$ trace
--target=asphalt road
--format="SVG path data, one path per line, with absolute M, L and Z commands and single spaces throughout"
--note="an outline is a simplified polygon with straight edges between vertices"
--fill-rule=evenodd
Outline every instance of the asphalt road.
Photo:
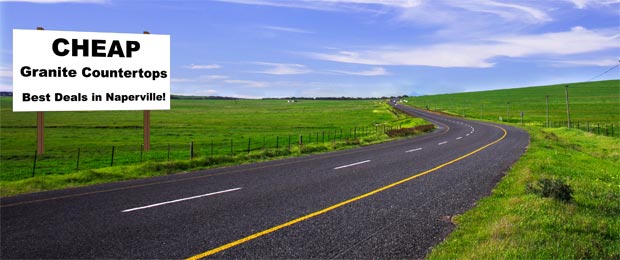
M 0 259 L 42 258 L 69 259 L 113 258 L 134 259 L 206 257 L 227 258 L 422 258 L 454 228 L 449 218 L 474 206 L 476 201 L 489 194 L 497 182 L 524 151 L 529 141 L 527 133 L 519 129 L 447 117 L 403 107 L 404 111 L 425 118 L 439 126 L 436 131 L 426 135 L 355 149 L 295 158 L 80 188 L 24 195 L 0 199 Z

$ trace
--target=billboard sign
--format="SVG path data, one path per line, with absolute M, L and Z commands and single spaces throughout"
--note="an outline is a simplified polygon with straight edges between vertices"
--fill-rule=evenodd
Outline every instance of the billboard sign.
M 109 110 L 170 110 L 170 35 L 83 32 L 38 30 L 24 30 L 14 29 L 13 34 L 13 112 L 39 111 L 86 111 Z

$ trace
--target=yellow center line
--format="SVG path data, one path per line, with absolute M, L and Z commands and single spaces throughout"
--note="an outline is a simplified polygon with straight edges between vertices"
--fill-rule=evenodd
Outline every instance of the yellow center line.
M 501 141 L 507 136 L 507 132 L 504 128 L 494 125 L 490 125 L 502 130 L 503 134 L 500 138 L 473 151 L 462 156 L 440 165 L 428 170 L 406 178 L 350 199 L 309 214 L 259 232 L 207 251 L 188 258 L 186 260 L 197 260 L 217 253 L 239 245 L 284 228 L 309 219 L 320 215 L 341 207 L 394 187 L 445 167 L 462 160 L 487 148 Z

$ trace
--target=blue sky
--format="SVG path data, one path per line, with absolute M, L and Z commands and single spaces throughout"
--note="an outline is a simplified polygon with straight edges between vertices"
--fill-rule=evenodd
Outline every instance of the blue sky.
M 56 0 L 0 1 L 0 90 L 12 89 L 12 29 L 35 29 L 38 25 L 50 30 L 140 33 L 146 30 L 153 34 L 171 34 L 171 92 L 177 94 L 231 96 L 249 98 L 300 96 L 352 96 L 356 97 L 435 94 L 587 81 L 619 63 L 620 57 L 620 0 L 548 0 L 544 1 L 454 0 L 216 0 L 211 1 L 119 0 Z M 620 79 L 620 69 L 616 68 L 595 80 Z

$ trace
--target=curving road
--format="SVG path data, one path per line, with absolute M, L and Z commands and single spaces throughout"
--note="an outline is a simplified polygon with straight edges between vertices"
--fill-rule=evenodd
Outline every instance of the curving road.
M 398 105 L 399 110 L 424 118 L 439 126 L 435 132 L 417 137 L 349 150 L 295 158 L 80 188 L 9 197 L 0 199 L 0 259 L 33 258 L 199 258 L 203 257 L 226 258 L 422 258 L 454 228 L 449 218 L 470 208 L 482 197 L 488 195 L 507 169 L 521 156 L 529 142 L 529 136 L 523 130 L 438 115 Z

